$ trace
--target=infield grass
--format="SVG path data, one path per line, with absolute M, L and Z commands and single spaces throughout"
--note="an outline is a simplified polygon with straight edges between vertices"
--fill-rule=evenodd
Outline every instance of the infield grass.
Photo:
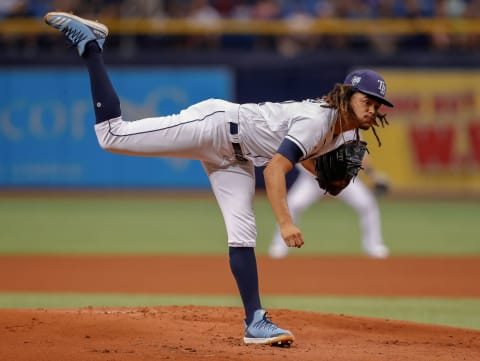
M 203 254 L 224 254 L 227 250 L 225 229 L 220 211 L 212 195 L 208 193 L 204 196 L 175 198 L 171 196 L 159 195 L 146 196 L 70 197 L 0 198 L 0 254 L 69 254 L 73 253 L 92 254 L 182 254 L 186 253 Z M 384 239 L 394 255 L 452 255 L 456 256 L 480 254 L 480 240 L 478 230 L 480 204 L 473 202 L 401 202 L 385 199 L 380 202 Z M 351 255 L 360 254 L 360 229 L 357 213 L 341 202 L 329 199 L 319 202 L 305 212 L 299 223 L 304 233 L 306 245 L 294 255 L 310 254 Z M 266 253 L 275 227 L 275 220 L 266 198 L 261 195 L 254 201 L 258 226 L 258 254 Z
M 262 296 L 264 307 L 270 310 L 278 308 L 337 314 L 390 319 L 473 329 L 480 329 L 480 299 L 463 298 L 459 299 L 427 298 L 345 297 L 325 297 L 289 296 Z M 176 295 L 108 294 L 30 293 L 2 293 L 0 297 L 0 308 L 75 308 L 92 306 L 101 307 L 133 307 L 183 305 L 218 306 L 222 307 L 235 306 L 241 307 L 239 297 L 233 296 L 212 296 L 198 295 L 180 296 Z

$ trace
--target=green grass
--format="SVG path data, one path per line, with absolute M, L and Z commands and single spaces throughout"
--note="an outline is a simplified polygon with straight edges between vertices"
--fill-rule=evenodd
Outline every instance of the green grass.
M 269 309 L 282 308 L 336 314 L 341 314 L 409 321 L 473 329 L 480 329 L 480 299 L 402 298 L 360 297 L 316 297 L 294 296 L 265 296 L 262 303 Z M 241 306 L 239 298 L 235 296 L 216 296 L 194 295 L 185 296 L 171 295 L 92 294 L 22 293 L 2 293 L 0 297 L 0 308 L 72 308 L 92 306 L 101 307 L 131 307 L 181 305 L 228 306 Z
M 187 252 L 202 253 L 223 252 L 226 246 L 223 223 L 219 209 L 213 198 L 198 198 L 193 200 L 164 198 L 145 199 L 145 197 L 135 198 L 90 198 L 67 197 L 50 199 L 45 198 L 12 200 L 6 199 L 0 201 L 0 217 L 2 224 L 0 228 L 0 253 L 31 253 L 35 254 L 90 253 L 110 254 L 131 253 L 182 253 Z
M 179 253 L 224 254 L 227 248 L 225 230 L 220 211 L 212 195 L 208 194 L 204 197 L 196 197 L 192 199 L 155 196 L 125 197 L 72 197 L 0 198 L 0 254 L 58 254 L 81 253 L 112 254 Z M 472 202 L 401 202 L 385 199 L 380 201 L 384 238 L 394 255 L 479 255 L 478 220 L 480 204 Z M 343 203 L 333 200 L 323 200 L 305 212 L 299 223 L 304 233 L 306 244 L 297 254 L 334 254 L 345 255 L 360 254 L 360 230 L 356 213 Z M 275 225 L 274 217 L 266 198 L 260 195 L 256 200 L 255 207 L 258 226 L 258 254 L 266 253 Z

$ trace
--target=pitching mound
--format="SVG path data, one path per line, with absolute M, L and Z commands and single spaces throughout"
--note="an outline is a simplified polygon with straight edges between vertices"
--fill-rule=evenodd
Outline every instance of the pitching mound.
M 221 361 L 252 360 L 338 361 L 467 360 L 480 360 L 480 331 L 418 324 L 406 322 L 284 310 L 271 310 L 273 321 L 293 332 L 297 341 L 288 349 L 266 346 L 243 346 L 243 310 L 236 308 L 192 307 L 104 308 L 12 310 L 0 308 L 0 360 L 70 361 L 217 360 Z M 4 256 L 0 258 L 0 292 L 38 292 L 190 294 L 237 295 L 236 287 L 228 268 L 227 257 L 149 256 Z M 344 295 L 480 297 L 479 279 L 480 263 L 478 258 L 395 258 L 380 260 L 346 257 L 292 257 L 281 261 L 258 257 L 263 295 Z
M 185 307 L 112 308 L 87 308 L 63 310 L 0 310 L 0 328 L 1 360 L 47 360 L 51 361 L 126 360 L 230 360 L 328 360 L 371 360 L 409 360 L 480 360 L 480 331 L 417 324 L 397 321 L 284 310 L 273 310 L 272 315 L 274 321 L 294 332 L 297 341 L 288 349 L 269 346 L 246 346 L 242 344 L 242 311 L 238 308 L 226 308 L 189 306 Z

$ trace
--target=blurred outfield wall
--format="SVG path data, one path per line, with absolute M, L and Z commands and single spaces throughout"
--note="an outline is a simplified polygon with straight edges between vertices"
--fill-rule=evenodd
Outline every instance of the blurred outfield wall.
M 468 194 L 480 192 L 480 71 L 452 70 L 411 70 L 407 69 L 385 70 L 379 69 L 386 79 L 388 86 L 388 97 L 395 105 L 394 109 L 384 108 L 391 124 L 384 129 L 377 129 L 383 145 L 379 149 L 375 138 L 370 131 L 366 137 L 370 146 L 372 164 L 389 175 L 395 190 L 437 194 L 442 193 Z
M 0 187 L 91 187 L 208 188 L 208 181 L 198 161 L 128 157 L 106 153 L 98 147 L 93 130 L 93 115 L 87 74 L 83 68 L 61 68 L 57 69 L 47 68 L 11 68 L 0 70 L 1 91 L 0 104 Z M 396 191 L 427 193 L 480 194 L 480 120 L 479 103 L 480 71 L 443 69 L 429 70 L 411 70 L 398 67 L 385 68 L 370 66 L 383 74 L 388 84 L 388 96 L 396 105 L 394 109 L 385 108 L 391 125 L 377 131 L 383 143 L 379 149 L 371 131 L 365 134 L 371 153 L 370 160 L 378 169 L 388 175 Z M 296 71 L 293 65 L 256 69 L 214 66 L 181 67 L 129 67 L 115 68 L 110 72 L 121 99 L 125 118 L 130 119 L 177 112 L 191 104 L 209 97 L 216 97 L 236 101 L 287 100 L 318 96 L 329 90 L 336 81 L 341 81 L 347 69 L 333 66 L 329 71 L 313 71 L 315 63 L 310 63 Z
M 199 162 L 181 159 L 130 157 L 107 153 L 98 146 L 93 127 L 94 117 L 87 71 L 83 69 L 36 69 L 16 68 L 0 71 L 0 82 L 3 86 L 0 101 L 0 187 L 127 187 L 206 188 L 210 185 Z M 124 119 L 131 120 L 162 114 L 166 115 L 178 112 L 189 105 L 209 97 L 232 99 L 232 74 L 227 69 L 217 68 L 150 69 L 132 68 L 111 70 L 110 75 L 121 99 Z

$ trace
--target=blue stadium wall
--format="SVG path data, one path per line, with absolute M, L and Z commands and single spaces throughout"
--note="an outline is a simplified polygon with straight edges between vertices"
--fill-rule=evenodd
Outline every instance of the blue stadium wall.
M 86 71 L 74 53 L 60 57 L 48 57 L 31 60 L 21 59 L 0 59 L 0 80 L 1 86 L 0 107 L 0 188 L 34 187 L 39 188 L 129 188 L 196 189 L 208 188 L 208 181 L 198 161 L 177 159 L 139 158 L 109 154 L 98 148 L 93 129 L 94 117 Z M 128 59 L 106 54 L 106 63 L 110 65 L 110 74 L 120 96 L 125 117 L 130 119 L 177 112 L 191 104 L 206 98 L 216 97 L 239 102 L 282 101 L 317 97 L 330 90 L 335 83 L 341 81 L 349 70 L 356 67 L 415 67 L 420 69 L 445 68 L 477 68 L 479 63 L 477 57 L 439 54 L 410 54 L 387 56 L 341 52 L 313 54 L 295 58 L 285 58 L 269 54 L 228 54 L 224 53 L 188 54 L 151 54 Z M 263 186 L 260 169 L 258 175 L 259 187 Z

